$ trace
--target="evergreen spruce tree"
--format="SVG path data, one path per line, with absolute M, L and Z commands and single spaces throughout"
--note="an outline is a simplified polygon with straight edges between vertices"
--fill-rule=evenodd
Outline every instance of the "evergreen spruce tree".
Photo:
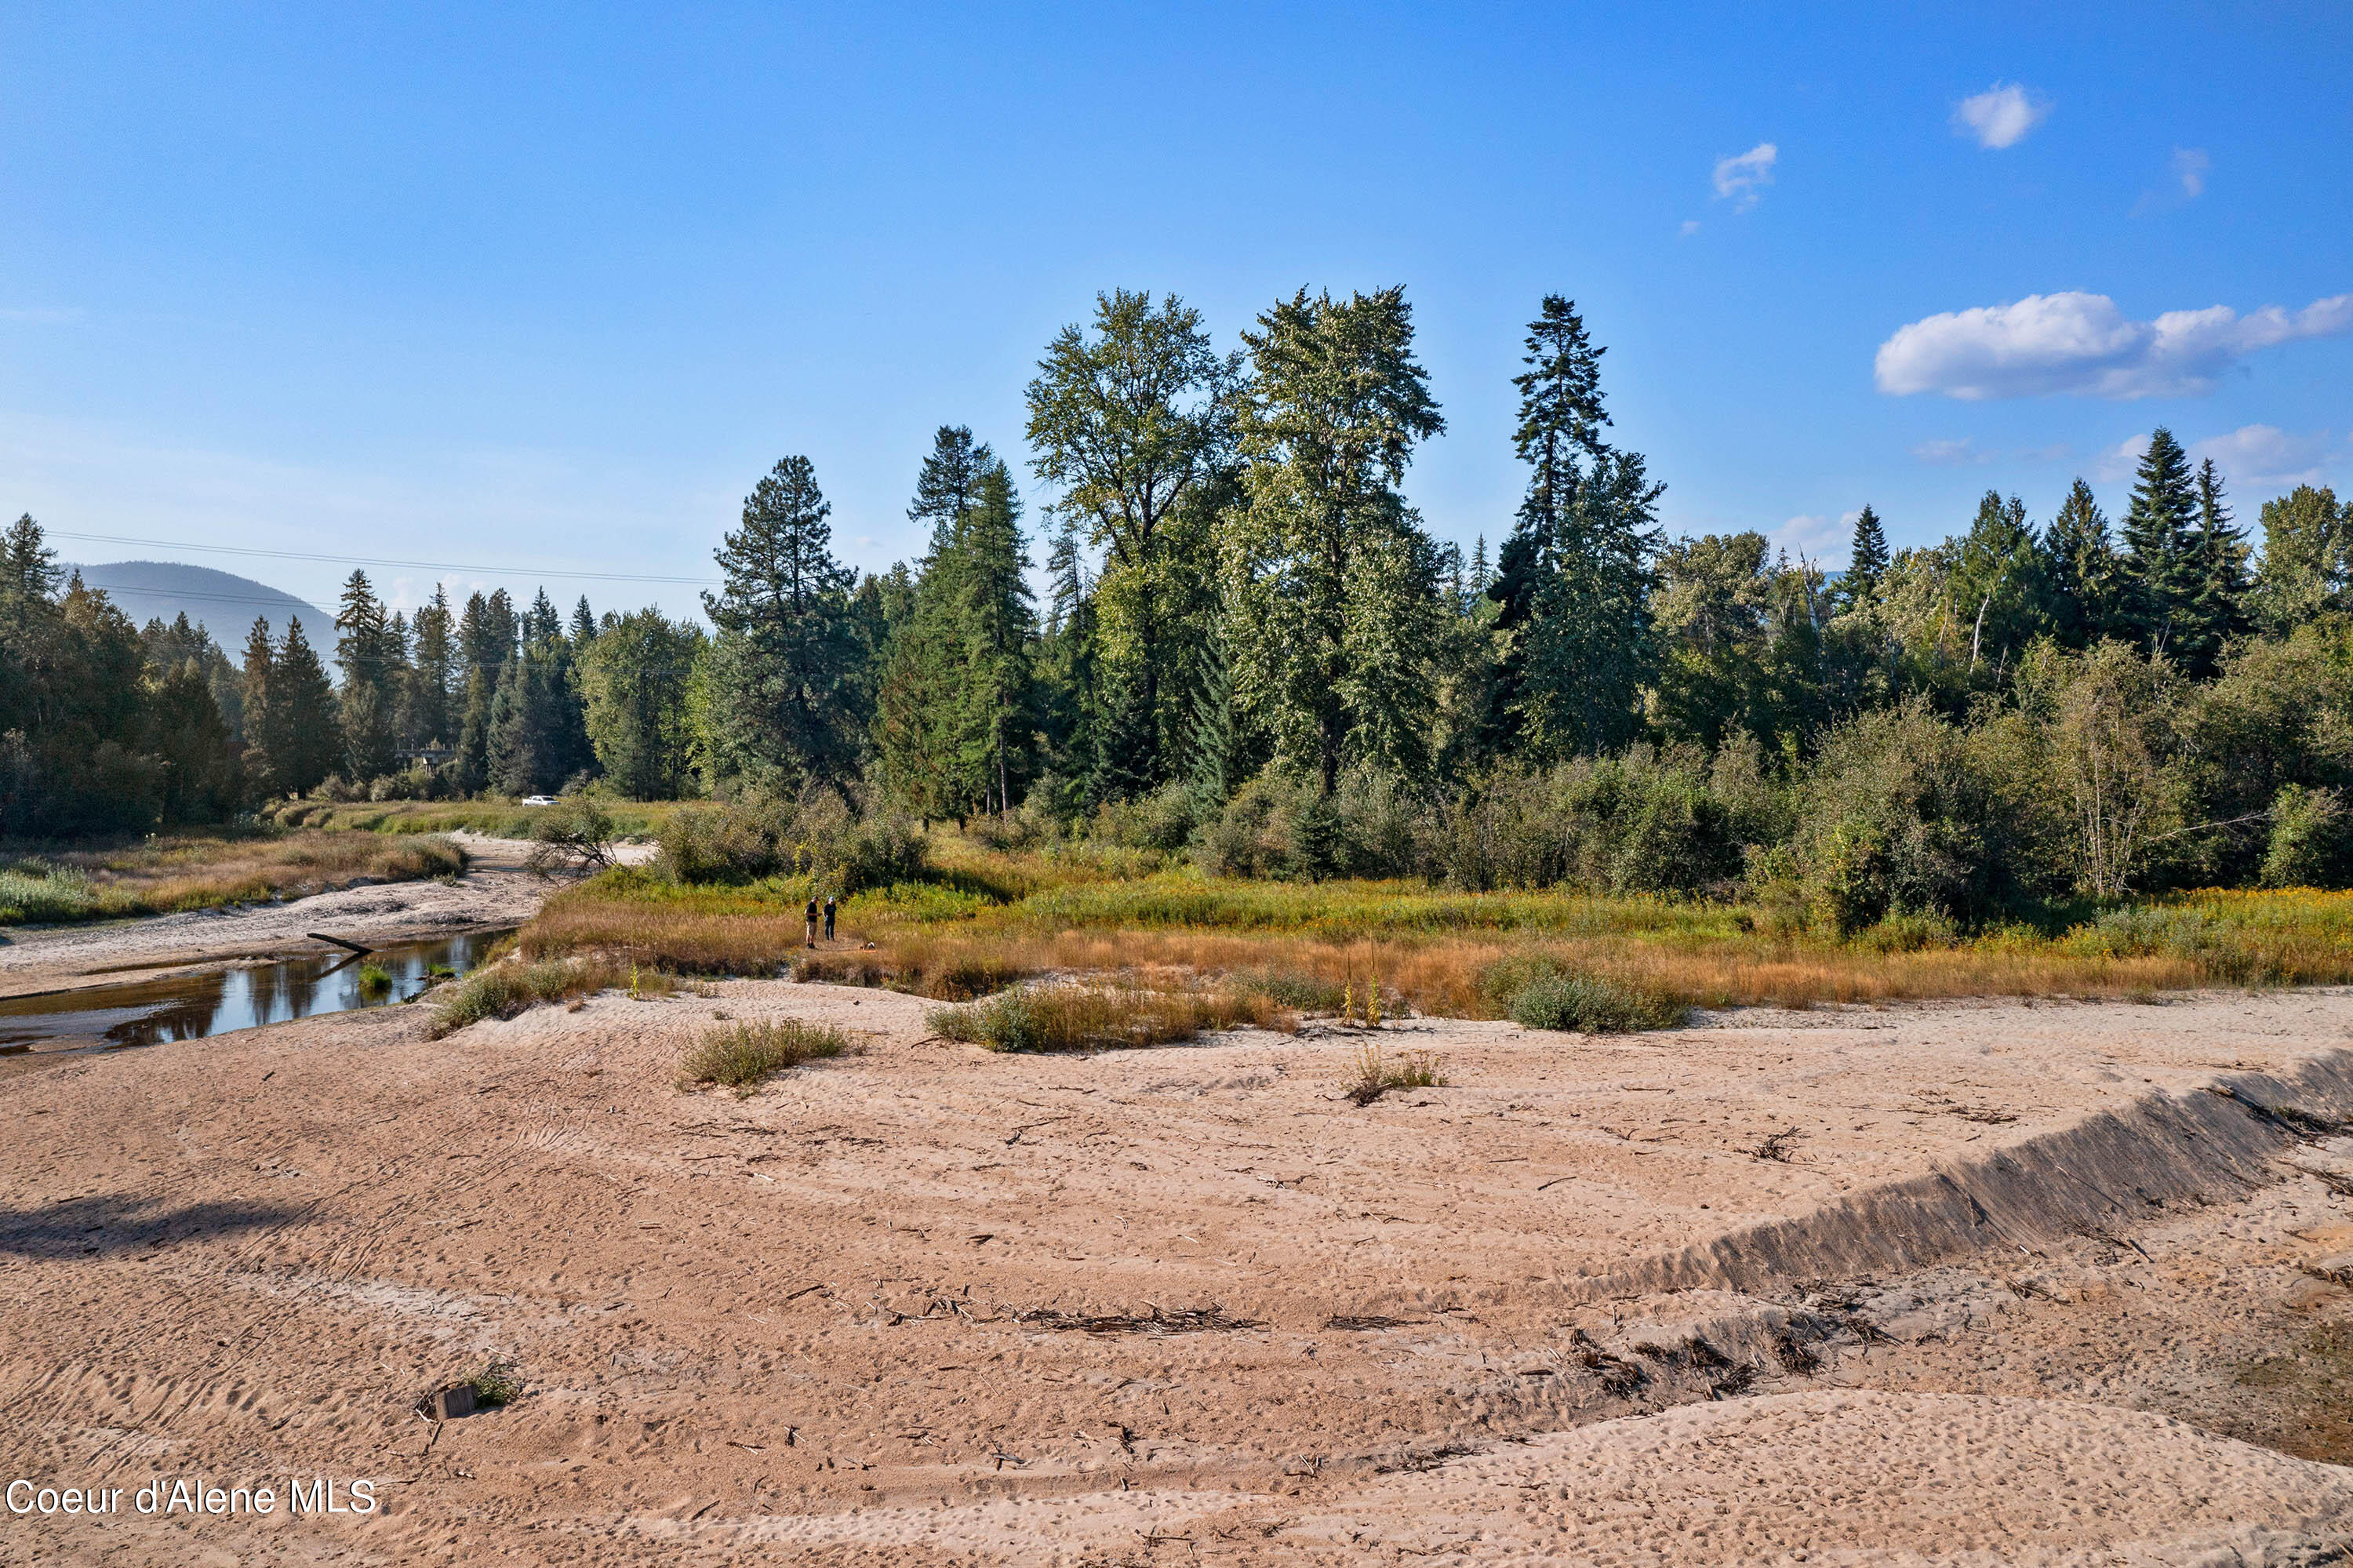
M 1485 597 L 1492 584 L 1493 576 L 1483 533 L 1477 535 L 1471 562 L 1468 585 L 1469 593 L 1475 598 Z
M 704 596 L 705 609 L 721 633 L 712 662 L 714 752 L 723 773 L 786 789 L 808 780 L 839 786 L 855 775 L 860 752 L 860 640 L 850 601 L 851 576 L 830 554 L 829 512 L 807 458 L 795 456 L 780 461 L 745 502 L 740 528 L 728 533 L 716 557 L 725 577 L 723 593 Z
M 438 583 L 432 599 L 414 617 L 414 651 L 404 726 L 413 743 L 421 747 L 446 747 L 454 743 L 455 732 L 451 720 L 452 686 L 462 673 L 458 667 L 453 620 L 445 590 Z
M 2157 428 L 2138 465 L 2133 495 L 2123 524 L 2124 623 L 2147 653 L 2177 655 L 2176 644 L 2185 632 L 2196 637 L 2198 600 L 2203 588 L 2204 570 L 2195 535 L 2197 500 L 2186 454 L 2167 428 Z
M 459 711 L 457 754 L 449 766 L 452 785 L 460 795 L 471 796 L 491 788 L 490 743 L 496 694 L 491 670 L 501 666 L 475 666 L 467 672 Z
M 2213 673 L 2228 641 L 2248 630 L 2249 558 L 2251 551 L 2243 530 L 2236 527 L 2215 462 L 2210 458 L 2200 463 L 2195 481 L 2198 507 L 2198 526 L 2194 542 L 2196 582 L 2180 656 L 2181 666 L 2195 677 Z
M 159 815 L 164 825 L 216 821 L 235 811 L 237 801 L 237 774 L 227 726 L 220 714 L 201 660 L 190 656 L 150 683 L 147 694 L 144 749 L 155 761 L 159 775 Z
M 298 618 L 290 617 L 283 638 L 270 659 L 269 706 L 276 744 L 271 756 L 274 788 L 291 797 L 307 794 L 344 764 L 344 736 L 334 690 Z
M 2082 648 L 2104 638 L 2131 634 L 2126 619 L 2122 571 L 2107 523 L 2088 484 L 2079 477 L 2044 535 L 2045 576 L 2050 587 L 2053 634 L 2068 647 Z
M 569 639 L 575 656 L 597 634 L 598 625 L 585 594 L 578 598 L 571 618 L 569 628 Z
M 1359 760 L 1410 775 L 1421 771 L 1430 740 L 1435 686 L 1427 662 L 1445 627 L 1433 546 L 1398 489 L 1414 446 L 1444 428 L 1412 347 L 1411 312 L 1399 287 L 1339 300 L 1302 291 L 1262 313 L 1245 339 L 1254 376 L 1238 412 L 1246 503 L 1229 515 L 1225 548 L 1230 609 L 1228 625 L 1240 705 L 1268 731 L 1278 749 L 1314 773 L 1321 800 L 1333 797 L 1342 768 Z
M 278 757 L 285 751 L 286 734 L 281 704 L 275 700 L 273 673 L 274 657 L 268 619 L 258 617 L 248 632 L 241 669 L 246 744 L 240 761 L 248 800 L 257 802 L 290 790 L 281 780 Z
M 1850 562 L 1841 577 L 1840 599 L 1844 609 L 1862 609 L 1874 601 L 1890 563 L 1890 554 L 1883 526 L 1873 507 L 1867 503 L 1858 514 L 1853 531 Z
M 980 477 L 997 463 L 987 443 L 976 441 L 968 427 L 943 425 L 935 431 L 934 450 L 922 461 L 914 496 L 905 514 L 911 522 L 930 524 L 926 559 L 948 546 L 960 524 L 976 502 Z
M 1493 750 L 1521 733 L 1551 756 L 1605 750 L 1623 744 L 1635 731 L 1637 694 L 1653 655 L 1649 599 L 1656 580 L 1651 562 L 1661 542 L 1654 515 L 1663 486 L 1649 481 L 1642 457 L 1613 450 L 1603 437 L 1609 421 L 1599 387 L 1600 356 L 1572 302 L 1550 294 L 1529 328 L 1523 363 L 1530 368 L 1514 380 L 1522 396 L 1514 450 L 1532 471 L 1512 539 L 1506 545 L 1508 587 L 1497 628 L 1506 644 L 1488 701 L 1504 708 Z
M 37 617 L 58 589 L 61 575 L 55 564 L 55 553 L 46 546 L 42 529 L 27 513 L 12 524 L 0 546 L 0 618 L 11 631 L 21 632 Z
M 992 461 L 977 478 L 957 545 L 963 562 L 957 579 L 963 646 L 958 756 L 959 773 L 980 773 L 985 804 L 992 794 L 997 813 L 1009 811 L 1014 787 L 1028 783 L 1034 726 L 1030 650 L 1036 635 L 1036 615 L 1027 577 L 1029 564 L 1019 527 L 1020 506 L 1009 471 L 1003 463 Z
M 362 570 L 354 569 L 344 585 L 336 623 L 339 632 L 336 659 L 343 678 L 340 705 L 344 747 L 344 765 L 354 782 L 364 782 L 393 771 L 396 762 L 397 707 L 396 684 L 404 660 L 396 644 L 390 617 Z

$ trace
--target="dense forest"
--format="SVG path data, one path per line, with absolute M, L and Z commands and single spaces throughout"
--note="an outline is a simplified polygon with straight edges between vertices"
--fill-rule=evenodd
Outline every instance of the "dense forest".
M 2116 524 L 2081 480 L 2047 523 L 1995 492 L 1942 544 L 1894 552 L 1866 504 L 1843 573 L 1776 552 L 1759 533 L 1665 538 L 1645 458 L 1613 442 L 1596 345 L 1570 302 L 1550 296 L 1526 334 L 1515 444 L 1525 496 L 1493 553 L 1436 543 L 1399 489 L 1417 445 L 1443 430 L 1401 289 L 1341 298 L 1303 291 L 1269 308 L 1227 355 L 1181 301 L 1119 291 L 1050 342 L 1027 390 L 1027 469 L 1043 500 L 1030 522 L 1014 465 L 961 425 L 939 429 L 907 511 L 929 535 L 921 558 L 860 577 L 832 555 L 828 505 L 809 460 L 789 456 L 757 483 L 716 556 L 724 587 L 703 599 L 708 624 L 488 594 L 392 612 L 357 570 L 343 587 L 332 651 L 258 621 L 236 659 L 185 620 L 137 629 L 79 581 L 61 582 L 31 517 L 8 531 L 0 571 L 0 830 L 57 836 L 217 820 L 283 795 L 398 800 L 604 789 L 631 798 L 794 803 L 822 793 L 855 813 L 960 821 L 1002 842 L 1111 841 L 1239 875 L 1421 875 L 1469 887 L 1568 885 L 1617 893 L 1738 895 L 1842 933 L 1893 920 L 1969 925 L 2061 901 L 2191 885 L 2346 885 L 2353 872 L 2353 508 L 2310 486 L 2262 505 L 2259 551 L 2214 470 L 2157 429 Z

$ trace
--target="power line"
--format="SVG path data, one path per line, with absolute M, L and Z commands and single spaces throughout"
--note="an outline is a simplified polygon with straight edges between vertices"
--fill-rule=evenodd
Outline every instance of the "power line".
M 278 558 L 331 564 L 474 573 L 482 575 L 523 577 L 552 577 L 607 581 L 718 587 L 721 579 L 615 573 L 538 567 L 512 567 L 353 556 L 200 544 L 78 532 L 47 528 L 45 532 L 58 537 L 176 550 L 194 550 L 240 556 Z

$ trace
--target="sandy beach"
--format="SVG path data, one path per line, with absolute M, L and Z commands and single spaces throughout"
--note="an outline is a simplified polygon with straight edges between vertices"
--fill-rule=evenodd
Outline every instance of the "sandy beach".
M 421 1007 L 381 1009 L 51 1065 L 14 1079 L 1 1117 L 0 1470 L 44 1484 L 124 1489 L 117 1517 L 0 1516 L 12 1554 L 60 1562 L 1039 1563 L 1375 1562 L 2311 1563 L 2352 1546 L 2353 1435 L 2342 1377 L 2353 1272 L 2353 994 L 2326 991 L 2177 997 L 2160 1005 L 1981 1004 L 1724 1014 L 1663 1033 L 1589 1039 L 1491 1023 L 1407 1019 L 1377 1044 L 1437 1052 L 1448 1083 L 1354 1106 L 1341 1091 L 1366 1034 L 1326 1026 L 1087 1058 L 998 1056 L 932 1038 L 922 1001 L 881 991 L 735 980 L 641 1001 L 616 993 L 428 1041 Z M 745 1097 L 676 1087 L 680 1054 L 721 1020 L 818 1018 L 859 1032 L 864 1054 L 799 1069 Z M 274 1515 L 139 1515 L 135 1488 L 195 1475 L 281 1493 Z M 523 1392 L 510 1407 L 434 1423 L 416 1402 L 493 1361 L 512 1366 Z M 371 1514 L 286 1514 L 287 1478 L 370 1483 Z

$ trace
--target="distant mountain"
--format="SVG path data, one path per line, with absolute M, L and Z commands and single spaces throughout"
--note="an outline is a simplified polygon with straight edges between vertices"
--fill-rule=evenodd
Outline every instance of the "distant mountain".
M 88 586 L 102 589 L 137 626 L 157 617 L 168 623 L 182 612 L 204 626 L 233 662 L 240 659 L 248 629 L 258 616 L 269 619 L 273 636 L 282 636 L 289 618 L 300 619 L 306 635 L 324 662 L 332 660 L 336 635 L 332 616 L 295 597 L 256 581 L 213 568 L 178 563 L 131 561 L 74 567 Z

